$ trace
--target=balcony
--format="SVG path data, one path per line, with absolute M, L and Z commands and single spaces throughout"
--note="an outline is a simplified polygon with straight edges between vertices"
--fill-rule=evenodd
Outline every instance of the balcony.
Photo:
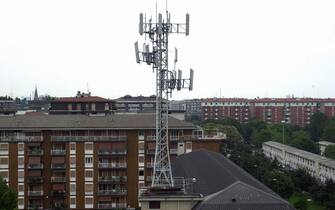
M 28 169 L 34 169 L 38 170 L 39 169 L 43 169 L 43 164 L 42 163 L 34 164 L 30 163 L 32 164 L 28 164 Z
M 66 155 L 66 150 L 64 149 L 52 149 L 51 152 L 52 155 Z
M 102 149 L 98 150 L 98 155 L 125 155 L 127 154 L 127 150 L 125 149 L 108 149 L 110 150 L 105 149 Z
M 32 190 L 30 191 L 29 189 L 28 194 L 28 196 L 43 196 L 43 190 Z
M 98 166 L 100 168 L 107 168 L 105 169 L 112 168 L 125 168 L 127 167 L 127 163 L 125 162 L 123 163 L 99 163 Z
M 147 176 L 146 179 L 147 182 L 151 182 L 152 180 L 152 176 Z
M 127 190 L 123 189 L 115 189 L 111 190 L 100 190 L 98 191 L 98 195 L 125 195 L 127 194 Z
M 147 149 L 147 153 L 145 154 L 154 155 L 155 153 L 155 149 Z
M 28 183 L 43 183 L 43 177 L 28 177 Z
M 64 190 L 52 190 L 52 195 L 55 196 L 62 196 L 60 197 L 66 196 L 66 191 Z
M 66 168 L 66 164 L 64 163 L 58 163 L 56 164 L 51 164 L 51 169 L 65 169 Z
M 19 141 L 22 142 L 20 141 L 27 142 L 40 142 L 42 141 L 42 137 L 40 136 L 26 136 L 22 135 L 24 136 L 18 135 L 20 136 L 2 136 L 0 137 L 0 141 L 9 142 L 15 141 L 15 142 Z
M 146 165 L 147 168 L 153 168 L 154 166 L 154 162 L 147 162 Z
M 52 178 L 51 176 L 51 182 L 54 183 L 61 183 L 66 182 L 66 177 L 57 177 L 53 176 Z
M 123 136 L 121 135 L 119 136 L 51 136 L 51 141 L 62 141 L 60 142 L 75 141 L 80 142 L 80 141 L 84 142 L 89 141 L 93 141 L 91 142 L 97 141 L 101 142 L 102 141 L 125 141 L 127 140 L 127 136 Z
M 100 176 L 99 178 L 98 176 L 98 181 L 101 182 L 126 182 L 127 180 L 127 176 Z
M 33 149 L 28 151 L 28 155 L 34 156 L 37 155 L 35 156 L 39 156 L 43 155 L 43 150 L 41 149 Z
M 28 205 L 28 210 L 43 210 L 44 208 L 43 209 L 43 204 L 37 204 L 33 205 L 35 204 L 32 204 Z
M 123 209 L 127 207 L 127 204 L 125 203 L 98 203 L 98 209 Z
M 175 155 L 179 154 L 178 153 L 178 149 L 170 149 L 170 154 Z
M 180 137 L 178 136 L 170 136 L 170 141 L 179 141 L 180 139 Z
M 0 151 L 0 155 L 8 155 L 8 149 L 1 149 Z
M 147 136 L 146 139 L 148 141 L 156 141 L 156 136 Z

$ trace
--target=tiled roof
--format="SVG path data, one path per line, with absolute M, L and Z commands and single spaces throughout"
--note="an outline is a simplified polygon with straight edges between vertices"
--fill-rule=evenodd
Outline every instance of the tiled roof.
M 260 103 L 319 103 L 317 102 L 324 103 L 331 103 L 335 102 L 335 98 L 257 98 L 253 99 L 241 98 L 210 98 L 206 99 L 202 102 L 237 102 Z
M 97 96 L 86 96 L 84 97 L 64 97 L 58 98 L 54 100 L 50 101 L 51 103 L 56 102 L 105 102 L 110 101 L 110 100 Z
M 262 210 L 273 209 L 284 210 L 295 209 L 283 200 L 274 192 L 221 154 L 202 149 L 178 156 L 172 163 L 173 177 L 195 178 L 196 180 L 192 188 L 194 193 L 200 193 L 207 198 L 193 209 L 197 210 L 203 209 L 210 210 L 232 209 L 251 210 Z M 231 203 L 231 199 L 233 198 L 237 199 L 233 206 Z M 258 194 L 260 196 L 257 201 L 254 196 Z
M 89 128 L 94 129 L 155 129 L 155 114 L 116 114 L 114 115 L 99 116 L 77 115 L 45 115 L 31 116 L 27 115 L 7 116 L 0 116 L 0 130 L 13 129 L 27 129 L 31 128 L 42 129 L 59 129 L 64 128 L 85 129 Z M 174 129 L 192 129 L 194 128 L 193 124 L 183 121 L 177 119 L 169 116 L 169 128 Z

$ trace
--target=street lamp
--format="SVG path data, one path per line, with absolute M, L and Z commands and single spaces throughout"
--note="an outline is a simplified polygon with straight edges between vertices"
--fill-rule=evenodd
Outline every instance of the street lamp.
M 285 120 L 283 120 L 281 121 L 282 125 L 282 142 L 284 145 L 284 128 Z

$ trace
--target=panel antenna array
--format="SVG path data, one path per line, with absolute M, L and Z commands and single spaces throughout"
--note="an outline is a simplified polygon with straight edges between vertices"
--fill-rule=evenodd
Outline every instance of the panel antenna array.
M 174 69 L 170 71 L 168 63 L 169 59 L 168 54 L 168 38 L 170 33 L 175 33 L 189 35 L 189 14 L 186 14 L 186 23 L 170 23 L 170 13 L 166 12 L 166 17 L 164 20 L 162 14 L 158 13 L 158 20 L 155 24 L 151 18 L 147 21 L 141 12 L 139 16 L 139 31 L 140 35 L 144 35 L 150 39 L 149 43 L 143 44 L 143 51 L 139 50 L 138 42 L 135 43 L 136 63 L 144 62 L 152 66 L 153 71 L 156 72 L 156 143 L 153 176 L 151 187 L 164 188 L 174 188 L 174 183 L 171 170 L 168 139 L 168 113 L 169 105 L 168 99 L 174 89 L 180 90 L 186 88 L 192 91 L 193 87 L 193 77 L 194 71 L 190 68 L 190 76 L 187 80 L 182 78 L 182 71 L 178 69 L 178 76 L 175 69 L 177 61 L 177 50 L 175 48 Z

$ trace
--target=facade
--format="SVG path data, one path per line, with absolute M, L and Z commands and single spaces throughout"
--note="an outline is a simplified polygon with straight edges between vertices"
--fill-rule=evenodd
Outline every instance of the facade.
M 155 145 L 155 114 L 125 114 L 97 116 L 81 115 L 43 115 L 0 116 L 0 176 L 7 180 L 10 187 L 15 189 L 18 193 L 18 209 L 47 209 L 57 207 L 64 207 L 68 209 L 123 209 L 127 207 L 138 208 L 138 193 L 140 188 L 146 185 L 150 185 Z M 170 132 L 170 144 L 171 160 L 179 153 L 190 152 L 202 147 L 211 148 L 215 151 L 219 151 L 220 141 L 192 138 L 194 128 L 192 124 L 172 118 L 169 118 Z
M 134 96 L 126 95 L 126 96 L 116 99 L 116 112 L 136 112 L 134 113 L 141 112 L 148 112 L 155 113 L 156 109 L 156 96 L 154 95 L 148 97 L 144 96 Z
M 263 143 L 262 148 L 265 156 L 271 159 L 277 159 L 281 164 L 290 168 L 295 169 L 301 168 L 306 170 L 309 174 L 319 179 L 324 182 L 328 179 L 335 180 L 335 161 L 331 159 L 302 150 L 286 145 L 277 142 L 270 141 Z
M 75 97 L 68 97 L 58 98 L 54 100 L 50 101 L 50 108 L 49 113 L 52 114 L 110 114 L 114 112 L 115 108 L 115 101 L 96 96 L 91 96 L 90 92 L 87 94 L 78 92 L 77 96 Z
M 201 117 L 202 109 L 201 105 L 203 100 L 201 99 L 191 99 L 189 100 L 185 100 L 186 117 L 196 116 L 200 118 Z
M 255 99 L 235 98 L 212 98 L 210 99 L 205 99 L 202 103 L 202 119 L 207 120 L 220 120 L 226 118 L 232 118 L 244 124 L 253 118 L 261 120 L 270 124 L 283 123 L 288 123 L 302 127 L 307 125 L 310 123 L 311 117 L 317 111 L 323 112 L 327 117 L 335 117 L 335 99 L 298 98 L 259 98 Z

